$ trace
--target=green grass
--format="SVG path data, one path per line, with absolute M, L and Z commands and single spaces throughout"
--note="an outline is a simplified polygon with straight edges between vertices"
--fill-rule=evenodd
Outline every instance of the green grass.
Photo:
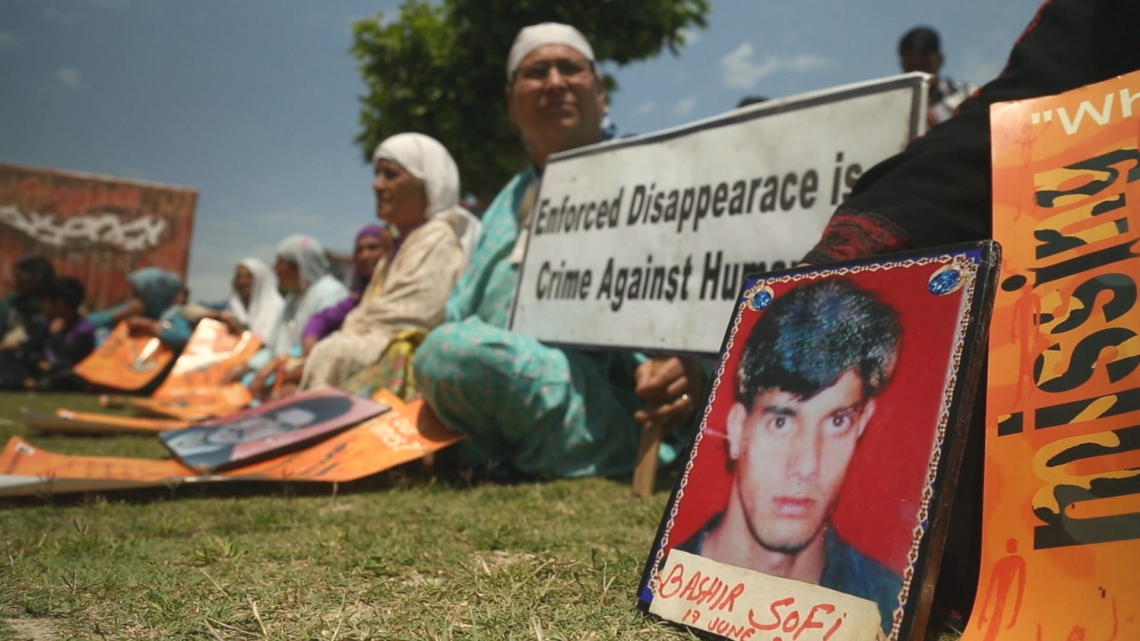
M 458 479 L 440 478 L 414 465 L 348 486 L 263 484 L 221 485 L 94 495 L 0 501 L 0 639 L 564 639 L 685 639 L 694 637 L 639 614 L 634 607 L 636 584 L 667 498 L 665 477 L 658 492 L 645 501 L 631 497 L 627 480 L 592 479 L 510 485 L 468 485 Z M 164 457 L 167 452 L 153 439 L 138 437 L 95 438 L 26 436 L 35 445 L 61 453 Z M 18 421 L 19 407 L 97 409 L 91 397 L 0 394 L 0 441 L 24 432 Z

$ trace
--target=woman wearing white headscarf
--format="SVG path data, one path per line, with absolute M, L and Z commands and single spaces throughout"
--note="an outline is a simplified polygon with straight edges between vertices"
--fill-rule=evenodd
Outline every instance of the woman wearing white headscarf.
M 225 311 L 237 325 L 249 329 L 259 340 L 266 341 L 272 333 L 282 312 L 284 301 L 278 290 L 277 277 L 271 268 L 261 260 L 254 258 L 247 258 L 240 261 L 236 267 L 232 283 L 233 292 L 228 300 Z
M 325 384 L 337 386 L 376 363 L 395 337 L 405 331 L 426 331 L 443 322 L 445 300 L 467 264 L 461 238 L 472 233 L 473 216 L 459 205 L 459 175 L 455 162 L 442 144 L 425 134 L 405 133 L 390 137 L 379 145 L 373 156 L 375 175 L 373 186 L 377 204 L 377 216 L 388 223 L 396 238 L 395 251 L 379 261 L 358 306 L 347 316 L 341 329 L 316 344 L 306 360 L 301 388 Z
M 286 292 L 282 313 L 267 342 L 277 356 L 300 355 L 302 329 L 313 315 L 339 302 L 348 295 L 348 288 L 332 274 L 329 261 L 322 245 L 316 239 L 306 235 L 294 235 L 286 238 L 278 245 L 276 260 L 273 268 L 280 288 Z
M 330 265 L 323 246 L 316 239 L 306 235 L 294 235 L 286 238 L 279 244 L 273 269 L 280 289 L 286 292 L 281 312 L 264 340 L 265 347 L 247 363 L 247 368 L 256 372 L 251 379 L 243 379 L 257 398 L 266 396 L 271 381 L 278 387 L 287 384 L 293 387 L 300 378 L 303 328 L 311 317 L 326 308 L 336 304 L 348 295 L 348 289 L 330 272 Z

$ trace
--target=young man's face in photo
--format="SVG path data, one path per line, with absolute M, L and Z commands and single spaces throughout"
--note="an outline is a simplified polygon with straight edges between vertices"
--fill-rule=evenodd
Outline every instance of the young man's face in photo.
M 273 418 L 262 416 L 249 418 L 230 425 L 225 425 L 208 436 L 207 441 L 215 444 L 234 445 L 258 439 L 280 431 L 278 424 Z
M 741 403 L 735 404 L 728 417 L 729 450 L 737 456 L 733 491 L 737 493 L 753 535 L 760 544 L 770 550 L 794 554 L 806 547 L 820 532 L 839 494 L 854 450 L 874 410 L 874 401 L 865 398 L 862 378 L 850 368 L 832 385 L 806 400 L 774 387 L 758 390 L 750 411 Z

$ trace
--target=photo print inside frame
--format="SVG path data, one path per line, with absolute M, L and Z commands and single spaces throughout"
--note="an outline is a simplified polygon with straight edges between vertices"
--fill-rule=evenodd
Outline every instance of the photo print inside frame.
M 949 514 L 949 504 L 970 419 L 999 257 L 997 245 L 987 241 L 749 277 L 731 320 L 691 452 L 665 513 L 639 589 L 639 606 L 669 620 L 728 638 L 830 640 L 882 637 L 898 641 L 925 627 Z
M 389 410 L 389 405 L 357 397 L 331 387 L 318 387 L 307 391 L 185 428 L 161 433 L 159 439 L 181 461 L 198 472 L 213 472 L 236 468 L 311 445 L 345 430 L 360 422 Z

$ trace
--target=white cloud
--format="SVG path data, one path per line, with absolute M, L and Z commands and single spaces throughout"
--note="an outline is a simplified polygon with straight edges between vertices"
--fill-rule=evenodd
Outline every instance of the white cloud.
M 812 54 L 797 54 L 793 56 L 780 57 L 769 55 L 759 59 L 754 59 L 754 50 L 751 43 L 742 43 L 732 52 L 721 59 L 724 83 L 728 88 L 753 89 L 761 79 L 777 72 L 801 73 L 814 71 L 828 67 L 831 63 L 824 57 Z
M 643 115 L 648 113 L 654 110 L 656 106 L 654 100 L 650 100 L 638 106 L 634 111 L 634 115 Z
M 678 33 L 684 42 L 686 46 L 698 44 L 702 38 L 698 32 L 687 28 L 683 28 Z
M 687 72 L 682 72 L 675 77 L 674 80 L 677 83 L 683 83 L 688 81 L 691 75 Z
M 683 99 L 676 104 L 674 108 L 674 112 L 679 115 L 688 115 L 695 107 L 698 101 L 696 97 L 690 97 Z
M 7 50 L 14 49 L 18 43 L 16 35 L 9 31 L 0 31 L 0 49 Z
M 78 70 L 68 67 L 66 68 L 61 68 L 56 70 L 55 75 L 58 81 L 64 85 L 73 88 L 78 87 L 81 83 Z

